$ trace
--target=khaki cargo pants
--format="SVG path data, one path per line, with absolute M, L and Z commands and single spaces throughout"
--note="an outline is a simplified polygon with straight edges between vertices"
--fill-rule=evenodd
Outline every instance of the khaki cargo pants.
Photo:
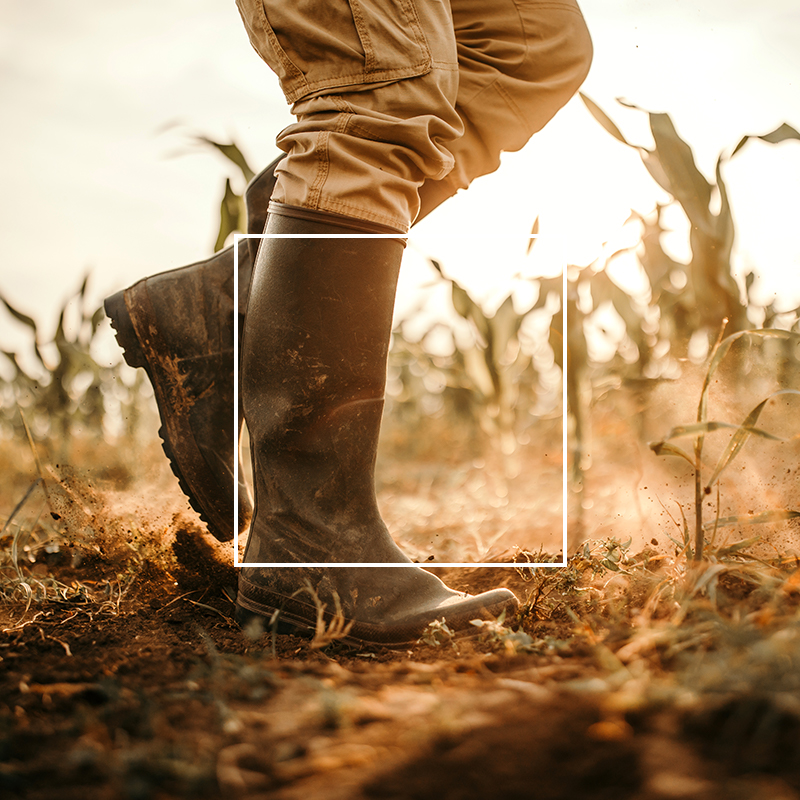
M 592 53 L 590 38 L 576 0 L 236 0 L 253 47 L 279 77 L 283 92 L 297 120 L 278 135 L 277 144 L 288 156 L 282 161 L 273 200 L 289 205 L 337 213 L 377 223 L 405 232 L 414 220 L 475 179 L 498 168 L 500 152 L 518 150 L 570 99 L 587 75 Z

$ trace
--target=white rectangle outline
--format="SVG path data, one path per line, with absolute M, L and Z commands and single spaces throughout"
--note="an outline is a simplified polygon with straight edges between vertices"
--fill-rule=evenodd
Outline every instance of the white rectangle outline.
M 279 562 L 239 562 L 238 500 L 239 458 L 234 457 L 233 567 L 298 568 L 401 567 L 459 567 L 482 568 L 535 567 L 565 567 L 567 563 L 568 474 L 567 441 L 568 428 L 567 405 L 567 264 L 563 268 L 562 303 L 563 330 L 562 335 L 562 544 L 562 560 L 558 562 L 513 563 L 433 562 L 409 563 L 363 562 L 322 562 L 285 563 Z M 297 238 L 301 239 L 322 238 L 397 238 L 397 234 L 248 234 L 234 233 L 234 295 L 237 314 L 239 307 L 239 274 L 238 269 L 239 241 L 250 239 Z M 234 442 L 238 442 L 239 430 L 238 374 L 239 338 L 238 316 L 237 323 L 233 326 L 234 340 L 233 365 L 234 397 Z M 543 234 L 529 234 L 528 239 L 540 239 Z

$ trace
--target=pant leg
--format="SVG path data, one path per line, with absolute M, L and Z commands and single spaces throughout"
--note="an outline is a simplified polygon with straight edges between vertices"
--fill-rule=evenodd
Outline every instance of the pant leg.
M 542 129 L 576 92 L 587 75 L 592 57 L 592 42 L 576 0 L 450 0 L 458 51 L 459 81 L 456 108 L 464 126 L 464 134 L 448 146 L 454 158 L 454 168 L 440 181 L 427 180 L 420 191 L 422 217 L 458 190 L 468 187 L 472 180 L 497 169 L 501 152 L 521 150 L 533 134 Z
M 288 205 L 347 215 L 406 231 L 419 209 L 418 188 L 426 180 L 439 180 L 451 170 L 454 162 L 448 146 L 462 134 L 462 124 L 455 107 L 458 84 L 456 44 L 448 0 L 277 0 L 236 0 L 255 49 L 279 76 L 283 90 L 298 120 L 278 135 L 277 144 L 287 155 L 277 172 L 278 178 L 272 200 Z
M 277 74 L 298 121 L 279 134 L 278 146 L 288 154 L 281 166 L 273 199 L 284 204 L 343 214 L 405 230 L 412 220 L 427 213 L 476 177 L 496 170 L 501 152 L 518 150 L 569 100 L 586 76 L 591 59 L 591 41 L 576 0 L 358 0 L 237 0 L 253 46 Z

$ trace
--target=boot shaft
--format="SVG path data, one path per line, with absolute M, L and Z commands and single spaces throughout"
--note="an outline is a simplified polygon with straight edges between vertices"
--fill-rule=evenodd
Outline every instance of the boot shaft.
M 393 238 L 352 238 L 353 230 L 328 223 L 316 223 L 271 214 L 265 232 L 284 237 L 263 239 L 252 281 L 242 346 L 242 394 L 251 434 L 272 435 L 282 428 L 289 431 L 304 427 L 339 407 L 354 402 L 382 400 L 386 381 L 386 363 L 391 332 L 395 293 L 404 244 Z
M 315 222 L 271 213 L 266 232 L 280 238 L 264 238 L 253 276 L 242 345 L 242 400 L 251 440 L 258 518 L 251 533 L 247 559 L 253 560 L 269 539 L 271 552 L 281 554 L 280 561 L 295 561 L 293 553 L 315 554 L 319 561 L 331 560 L 331 546 L 347 540 L 346 552 L 353 553 L 371 541 L 370 531 L 377 529 L 387 536 L 378 511 L 374 489 L 374 473 L 382 412 L 394 300 L 403 244 L 395 238 L 355 238 L 353 229 L 326 222 Z

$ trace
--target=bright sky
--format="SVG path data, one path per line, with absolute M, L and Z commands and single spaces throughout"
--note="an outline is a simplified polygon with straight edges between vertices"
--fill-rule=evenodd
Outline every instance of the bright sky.
M 0 0 L 0 104 L 4 119 L 0 132 L 3 172 L 0 218 L 3 251 L 0 291 L 22 309 L 47 322 L 45 333 L 51 335 L 58 307 L 91 268 L 94 301 L 146 275 L 205 257 L 212 247 L 226 165 L 221 158 L 192 144 L 194 132 L 238 142 L 257 170 L 277 155 L 273 136 L 291 120 L 274 78 L 251 49 L 233 2 L 214 0 L 144 0 L 123 4 L 89 0 Z M 794 0 L 657 0 L 584 0 L 582 7 L 594 39 L 595 61 L 584 89 L 635 142 L 650 143 L 645 117 L 614 102 L 620 96 L 645 108 L 670 113 L 680 133 L 693 146 L 700 168 L 711 178 L 718 153 L 747 133 L 765 133 L 785 121 L 800 129 L 800 5 Z M 663 195 L 648 177 L 636 154 L 602 131 L 576 99 L 520 153 L 506 156 L 502 168 L 441 208 L 415 231 L 409 251 L 434 255 L 479 298 L 500 300 L 511 288 L 511 276 L 534 268 L 522 258 L 533 219 L 540 214 L 542 235 L 572 263 L 587 263 L 605 240 L 617 240 L 631 208 L 647 213 Z M 752 142 L 725 170 L 738 229 L 737 268 L 758 270 L 764 297 L 780 291 L 788 308 L 800 302 L 800 240 L 796 233 L 800 196 L 800 141 L 775 146 Z M 430 279 L 419 259 L 411 256 L 403 277 L 400 310 L 419 300 L 418 285 Z M 16 346 L 16 325 L 0 310 L 0 350 Z

